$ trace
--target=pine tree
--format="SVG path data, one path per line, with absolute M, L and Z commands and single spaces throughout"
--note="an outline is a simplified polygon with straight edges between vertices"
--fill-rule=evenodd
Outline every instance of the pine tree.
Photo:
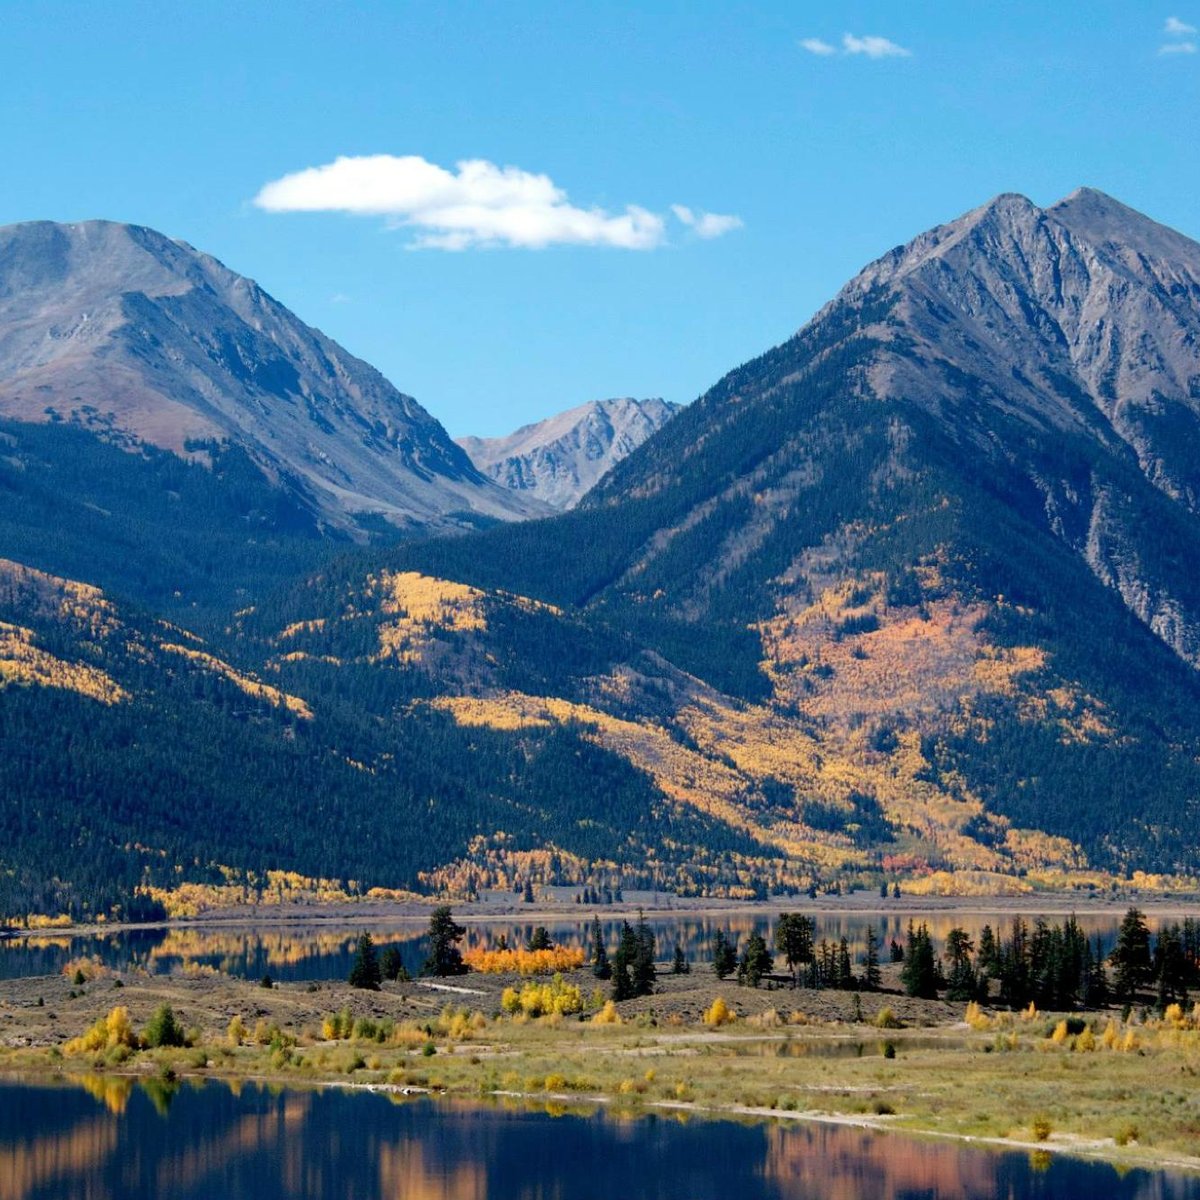
M 932 999 L 937 999 L 938 968 L 927 926 L 923 923 L 915 930 L 911 921 L 908 927 L 907 942 L 901 976 L 907 996 Z
M 402 967 L 401 955 L 395 946 L 387 946 L 383 951 L 380 958 L 380 965 L 383 978 L 395 982 L 399 977 Z
M 841 990 L 854 990 L 858 982 L 853 974 L 852 963 L 847 937 L 841 937 L 837 950 L 836 987 Z
M 546 928 L 542 926 L 537 926 L 533 931 L 527 943 L 527 950 L 532 951 L 547 950 L 551 948 L 551 940 L 548 932 Z
M 949 962 L 946 999 L 952 1001 L 969 1001 L 977 998 L 978 982 L 970 957 L 974 947 L 967 933 L 959 927 L 954 927 L 947 936 L 946 953 Z
M 812 919 L 802 914 L 782 913 L 775 930 L 775 947 L 782 954 L 793 977 L 793 987 L 798 986 L 800 972 L 805 963 L 812 962 L 814 925 Z
M 999 966 L 999 953 L 994 932 L 990 924 L 985 924 L 980 933 L 977 959 L 978 969 L 981 974 L 991 976 L 995 974 Z
M 757 988 L 763 976 L 773 969 L 773 958 L 762 936 L 755 932 L 750 934 L 738 968 L 738 983 Z
M 1136 908 L 1131 908 L 1122 920 L 1115 947 L 1108 958 L 1114 969 L 1113 987 L 1117 999 L 1127 1002 L 1132 1000 L 1141 986 L 1151 981 L 1153 977 L 1153 963 L 1150 947 L 1150 934 L 1143 914 Z
M 379 990 L 382 978 L 381 970 L 371 937 L 366 933 L 362 933 L 358 939 L 355 957 L 349 975 L 348 982 L 352 987 L 373 990 Z
M 523 892 L 523 902 L 531 905 L 534 901 L 534 894 L 531 881 L 528 878 L 525 882 Z
M 864 990 L 873 991 L 879 990 L 882 980 L 879 962 L 879 941 L 873 926 L 868 926 L 866 936 L 866 949 L 864 961 L 865 968 L 862 983 Z
M 592 926 L 592 952 L 591 961 L 593 974 L 597 979 L 606 980 L 611 978 L 612 971 L 604 941 L 603 931 L 599 917 L 595 915 Z
M 724 980 L 737 968 L 737 957 L 735 948 L 726 935 L 723 930 L 717 930 L 713 938 L 712 959 L 714 971 L 718 979 Z
M 454 922 L 450 906 L 438 906 L 431 916 L 429 931 L 430 951 L 420 973 L 429 976 L 447 976 L 461 974 L 466 970 L 457 943 L 465 935 L 466 929 Z
M 1154 971 L 1157 978 L 1157 999 L 1160 1012 L 1170 1004 L 1179 1003 L 1186 1006 L 1188 1002 L 1188 988 L 1189 966 L 1186 956 L 1181 928 L 1177 923 L 1163 928 L 1158 935 L 1154 956 Z
M 672 973 L 676 975 L 690 974 L 690 965 L 687 960 L 681 943 L 676 941 L 672 966 Z
M 1104 964 L 1105 959 L 1100 939 L 1097 935 L 1094 951 L 1090 949 L 1087 958 L 1087 972 L 1083 990 L 1084 1004 L 1089 1008 L 1102 1008 L 1107 1006 L 1110 1000 L 1111 992 Z
M 638 952 L 638 941 L 637 934 L 627 921 L 624 921 L 618 946 L 612 961 L 612 999 L 618 1002 L 633 998 L 636 994 L 631 971 Z
M 652 995 L 657 976 L 656 965 L 656 939 L 653 931 L 645 920 L 643 913 L 639 909 L 639 919 L 635 934 L 636 942 L 631 967 L 631 978 L 635 996 Z

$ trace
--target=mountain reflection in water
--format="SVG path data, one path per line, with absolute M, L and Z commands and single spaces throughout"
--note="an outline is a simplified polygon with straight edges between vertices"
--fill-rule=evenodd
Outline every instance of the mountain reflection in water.
M 7 1200 L 71 1196 L 99 1200 L 226 1198 L 356 1200 L 525 1200 L 529 1197 L 613 1200 L 934 1200 L 993 1197 L 1068 1200 L 1200 1200 L 1200 1179 L 1161 1172 L 1130 1171 L 1053 1156 L 1000 1152 L 954 1143 L 799 1122 L 759 1124 L 709 1120 L 682 1114 L 640 1116 L 422 1100 L 347 1090 L 284 1090 L 210 1082 L 175 1088 L 111 1076 L 58 1085 L 0 1084 L 0 1194 Z

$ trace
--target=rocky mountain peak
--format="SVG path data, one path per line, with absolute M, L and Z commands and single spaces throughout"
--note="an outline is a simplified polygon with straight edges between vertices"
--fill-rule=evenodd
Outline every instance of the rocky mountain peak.
M 300 320 L 257 285 L 185 243 L 146 228 L 103 220 L 68 224 L 37 222 L 0 228 L 0 418 L 80 425 L 121 444 L 148 444 L 205 461 L 211 445 L 238 445 L 281 487 L 296 493 L 326 525 L 352 528 L 361 514 L 377 514 L 401 525 L 452 529 L 464 513 L 507 520 L 546 512 L 534 501 L 499 488 L 480 474 L 440 426 L 415 400 L 398 391 L 379 372 Z
M 626 397 L 586 403 L 497 438 L 464 437 L 457 440 L 480 470 L 502 485 L 517 492 L 530 494 L 558 509 L 571 508 L 605 474 L 666 423 L 681 406 L 657 398 L 641 399 Z

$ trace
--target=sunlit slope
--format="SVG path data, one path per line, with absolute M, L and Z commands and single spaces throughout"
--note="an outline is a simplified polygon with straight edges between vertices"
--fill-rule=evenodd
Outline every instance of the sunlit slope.
M 1007 195 L 873 263 L 793 339 L 731 373 L 618 466 L 575 512 L 550 521 L 406 549 L 388 557 L 390 567 L 523 594 L 615 627 L 700 680 L 877 769 L 906 746 L 921 759 L 894 802 L 865 785 L 897 837 L 902 804 L 911 829 L 939 812 L 957 832 L 938 847 L 975 845 L 976 862 L 1027 863 L 1028 846 L 1058 858 L 1068 838 L 1092 865 L 1191 872 L 1196 865 L 1200 738 L 1196 653 L 1200 614 L 1200 535 L 1192 447 L 1200 440 L 1200 247 L 1097 193 L 1080 193 L 1047 210 Z M 1042 833 L 1019 850 L 997 821 Z

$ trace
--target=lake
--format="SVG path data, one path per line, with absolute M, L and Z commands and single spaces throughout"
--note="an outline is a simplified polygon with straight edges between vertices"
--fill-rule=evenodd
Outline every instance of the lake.
M 210 1082 L 165 1089 L 110 1076 L 72 1085 L 0 1083 L 0 1194 L 7 1200 L 128 1200 L 299 1199 L 356 1200 L 806 1200 L 1027 1200 L 1193 1200 L 1200 1197 L 1200 1177 L 1158 1171 L 1130 1170 L 1043 1153 L 1034 1155 L 797 1121 L 751 1124 L 661 1115 L 626 1117 L 604 1112 L 575 1113 L 414 1099 L 347 1090 L 281 1090 Z
M 371 923 L 300 922 L 227 925 L 187 925 L 80 936 L 52 931 L 0 939 L 0 980 L 60 973 L 67 962 L 79 957 L 97 957 L 113 969 L 143 968 L 153 973 L 209 967 L 240 978 L 257 979 L 268 973 L 278 981 L 344 979 L 350 970 L 356 939 L 365 928 L 379 947 L 396 945 L 409 972 L 415 976 L 425 958 L 427 917 Z M 873 913 L 851 910 L 844 913 L 814 911 L 818 940 L 847 938 L 856 954 L 864 948 L 868 925 L 880 934 L 883 957 L 892 938 L 903 942 L 908 920 L 927 921 L 939 951 L 950 928 L 958 923 L 976 938 L 985 922 L 1001 933 L 1011 924 L 1013 912 L 955 913 L 944 910 Z M 716 917 L 692 914 L 656 915 L 650 922 L 658 939 L 659 957 L 668 960 L 677 940 L 691 961 L 709 961 L 712 936 L 718 928 L 732 932 L 740 943 L 754 930 L 770 938 L 776 916 L 759 911 Z M 462 947 L 493 943 L 503 934 L 511 945 L 525 944 L 536 923 L 515 918 L 474 922 L 465 917 L 468 933 Z M 553 939 L 569 946 L 585 946 L 590 934 L 591 910 L 574 919 L 558 917 L 544 921 Z M 1085 913 L 1077 918 L 1087 934 L 1111 948 L 1121 916 L 1111 913 Z M 616 947 L 621 921 L 600 911 L 609 951 Z M 1160 922 L 1152 916 L 1148 922 L 1153 930 Z

